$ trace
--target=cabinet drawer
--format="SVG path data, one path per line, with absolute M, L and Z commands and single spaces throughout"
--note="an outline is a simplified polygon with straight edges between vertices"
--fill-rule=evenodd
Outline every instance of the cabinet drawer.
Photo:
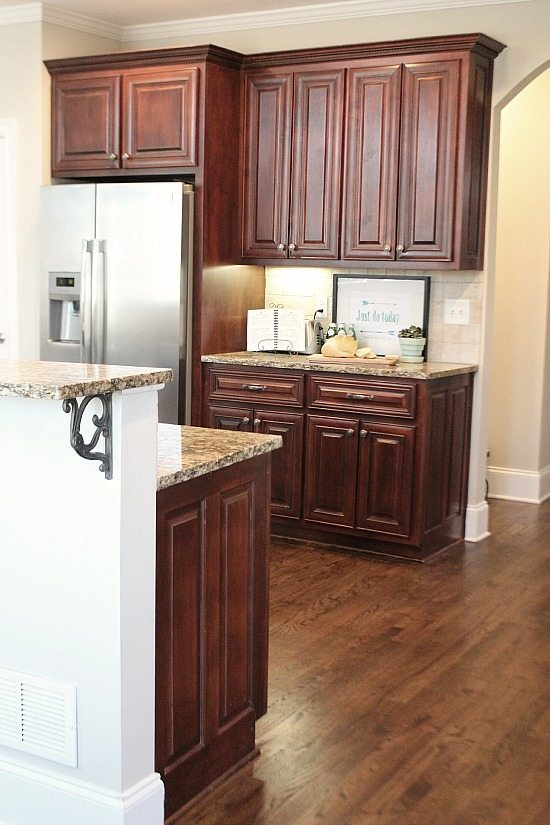
M 209 394 L 210 401 L 217 400 L 226 400 L 251 401 L 257 403 L 281 404 L 295 406 L 302 406 L 304 395 L 304 380 L 302 375 L 282 376 L 274 376 L 266 372 L 241 370 L 235 372 L 219 369 L 210 371 Z
M 319 376 L 309 376 L 309 406 L 314 409 L 333 410 L 343 410 L 387 416 L 397 416 L 403 418 L 415 418 L 416 385 L 394 382 L 389 383 L 361 378 L 339 378 Z

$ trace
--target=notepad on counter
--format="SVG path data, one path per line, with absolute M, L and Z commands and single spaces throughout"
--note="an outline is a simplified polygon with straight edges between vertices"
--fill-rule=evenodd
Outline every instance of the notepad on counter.
M 275 308 L 275 309 L 248 310 L 247 325 L 247 351 L 255 351 L 300 352 L 305 348 L 305 322 L 303 310 Z

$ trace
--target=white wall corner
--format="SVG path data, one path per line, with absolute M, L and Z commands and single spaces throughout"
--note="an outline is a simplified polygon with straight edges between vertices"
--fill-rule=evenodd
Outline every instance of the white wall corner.
M 490 533 L 488 528 L 489 524 L 489 509 L 487 501 L 476 504 L 468 504 L 466 509 L 465 530 L 465 541 L 474 542 L 478 542 L 488 537 Z
M 550 497 L 550 465 L 539 471 L 529 471 L 498 467 L 487 467 L 487 473 L 489 489 L 488 494 L 490 498 L 520 501 L 538 504 Z

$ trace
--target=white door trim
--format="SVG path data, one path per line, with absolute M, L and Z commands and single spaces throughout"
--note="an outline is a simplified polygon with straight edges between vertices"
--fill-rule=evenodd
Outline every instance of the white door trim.
M 0 331 L 5 337 L 4 343 L 0 343 L 0 359 L 15 359 L 19 356 L 18 335 L 17 265 L 16 174 L 16 119 L 0 119 L 0 304 Z

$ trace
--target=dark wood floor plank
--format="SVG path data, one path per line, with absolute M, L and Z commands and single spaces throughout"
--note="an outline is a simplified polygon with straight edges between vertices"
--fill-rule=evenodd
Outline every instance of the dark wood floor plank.
M 268 714 L 256 724 L 261 756 L 185 812 L 173 825 L 545 825 L 550 822 L 550 526 L 550 500 L 541 506 L 495 501 L 490 504 L 492 536 L 482 542 L 457 546 L 424 565 L 386 561 L 277 540 L 272 547 L 271 584 L 270 687 Z

